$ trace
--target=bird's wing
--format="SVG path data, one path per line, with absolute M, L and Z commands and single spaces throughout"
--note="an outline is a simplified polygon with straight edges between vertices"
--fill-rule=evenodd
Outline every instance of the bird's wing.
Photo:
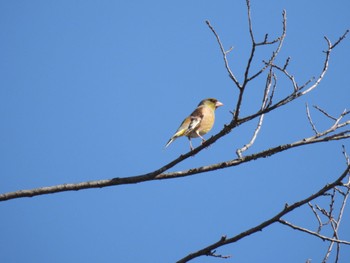
M 180 126 L 173 136 L 171 138 L 169 141 L 169 145 L 171 143 L 170 140 L 173 140 L 177 138 L 182 136 L 186 136 L 185 134 L 191 122 L 191 118 L 190 116 L 186 118 L 185 118 L 183 122 L 182 122 Z
M 184 134 L 186 136 L 188 135 L 197 128 L 200 124 L 202 120 L 202 117 L 198 116 L 194 117 L 196 116 L 191 116 L 191 121 L 187 129 Z
M 202 116 L 193 116 L 191 115 L 184 120 L 174 135 L 170 138 L 165 147 L 166 148 L 176 139 L 179 137 L 184 136 L 188 136 L 192 131 L 198 127 L 201 122 L 202 118 Z
M 203 118 L 203 107 L 198 107 L 190 116 L 190 123 L 188 124 L 188 128 L 186 130 L 184 135 L 186 136 L 188 135 L 196 129 L 200 124 Z

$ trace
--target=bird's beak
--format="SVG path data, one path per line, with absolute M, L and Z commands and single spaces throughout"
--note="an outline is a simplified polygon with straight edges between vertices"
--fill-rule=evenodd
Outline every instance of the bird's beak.
M 217 108 L 224 105 L 224 104 L 219 101 L 217 101 L 215 105 L 216 109 Z

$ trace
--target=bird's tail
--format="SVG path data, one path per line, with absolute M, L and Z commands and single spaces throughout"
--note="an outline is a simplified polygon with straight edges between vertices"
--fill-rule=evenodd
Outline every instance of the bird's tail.
M 166 149 L 176 138 L 177 137 L 172 137 L 172 139 L 171 137 L 165 146 Z

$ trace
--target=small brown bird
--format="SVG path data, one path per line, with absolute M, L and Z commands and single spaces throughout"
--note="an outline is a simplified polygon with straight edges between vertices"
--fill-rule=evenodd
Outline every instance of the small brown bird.
M 212 128 L 214 124 L 215 118 L 215 110 L 219 107 L 224 105 L 215 98 L 209 98 L 201 101 L 197 107 L 190 116 L 189 116 L 183 121 L 178 129 L 174 135 L 170 139 L 166 145 L 165 148 L 169 146 L 173 141 L 179 137 L 183 136 L 187 136 L 189 140 L 190 144 L 190 149 L 193 150 L 192 141 L 191 143 L 191 138 L 201 137 L 202 143 L 206 140 L 202 136 L 209 132 Z

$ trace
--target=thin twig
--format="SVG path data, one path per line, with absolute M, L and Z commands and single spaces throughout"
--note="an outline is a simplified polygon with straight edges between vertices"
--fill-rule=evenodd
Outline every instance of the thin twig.
M 350 159 L 347 153 L 344 145 L 342 145 L 342 152 L 345 158 L 347 164 L 350 164 Z
M 215 36 L 219 45 L 221 52 L 223 56 L 225 67 L 229 75 L 229 76 L 240 90 L 241 86 L 230 68 L 229 63 L 227 58 L 227 54 L 232 50 L 232 46 L 228 51 L 225 51 L 225 50 L 219 36 L 216 32 L 212 25 L 211 25 L 210 21 L 206 20 L 206 23 Z
M 250 1 L 248 0 L 246 0 L 248 19 L 249 31 L 251 39 L 253 44 L 255 44 L 255 42 L 252 26 L 251 16 L 251 12 Z M 265 39 L 267 38 L 266 36 Z
M 241 148 L 236 151 L 237 156 L 240 158 L 242 157 L 242 153 L 250 148 L 254 143 L 260 130 L 261 129 L 264 117 L 264 114 L 262 114 L 259 118 L 259 120 L 256 128 L 250 141 Z
M 231 255 L 226 255 L 216 254 L 216 250 L 212 251 L 211 251 L 206 255 L 209 256 L 219 258 L 226 259 L 231 258 Z
M 317 233 L 321 233 L 320 232 L 322 228 L 323 224 L 320 217 L 319 216 L 315 209 L 313 205 L 309 202 L 308 204 L 311 209 L 317 220 L 319 225 L 318 228 Z
M 272 104 L 274 95 L 276 90 L 277 84 L 277 78 L 276 74 L 272 71 L 272 67 L 271 69 L 272 73 L 272 77 L 273 81 L 272 90 L 270 94 L 270 96 L 268 100 L 268 102 L 265 108 L 265 109 L 271 106 Z
M 299 87 L 295 80 L 294 76 L 290 75 L 286 69 L 286 66 L 285 65 L 282 67 L 279 66 L 274 64 L 271 64 L 271 62 L 268 62 L 264 61 L 265 65 L 269 65 L 269 64 L 274 68 L 275 68 L 285 74 L 285 75 L 292 83 L 292 84 L 294 91 L 295 92 L 299 91 L 300 88 Z
M 349 30 L 346 30 L 346 31 L 338 40 L 333 46 L 330 41 L 326 36 L 325 39 L 328 45 L 328 48 L 326 52 L 325 50 L 326 56 L 326 57 L 322 71 L 315 83 L 307 89 L 302 92 L 303 95 L 309 92 L 318 86 L 319 82 L 320 83 L 328 69 L 329 63 L 330 54 L 333 49 L 344 39 L 349 32 Z
M 318 106 L 316 105 L 313 106 L 313 107 L 322 113 L 327 117 L 331 119 L 336 121 L 338 119 L 334 117 L 329 114 Z
M 286 36 L 286 23 L 287 19 L 286 14 L 286 10 L 283 10 L 282 15 L 283 18 L 282 23 L 282 33 L 280 37 L 271 42 L 264 42 L 266 41 L 259 43 L 254 43 L 256 47 L 257 46 L 262 45 L 273 44 L 279 42 L 278 46 L 277 47 L 273 52 L 268 62 L 265 62 L 263 61 L 265 65 L 257 72 L 248 78 L 248 71 L 247 73 L 247 77 L 246 81 L 248 82 L 252 80 L 258 76 L 263 72 L 270 66 L 271 66 L 279 53 L 282 47 L 284 40 Z M 255 52 L 255 48 L 254 46 L 254 50 Z
M 317 133 L 318 135 L 318 132 L 312 120 L 309 109 L 308 105 L 306 102 L 306 107 L 307 117 L 312 128 L 312 129 L 316 135 Z
M 248 149 L 253 145 L 262 126 L 263 121 L 264 117 L 264 114 L 262 114 L 259 118 L 259 120 L 256 128 L 250 141 L 245 145 L 241 148 L 236 151 L 237 156 L 240 158 L 242 157 L 242 153 Z M 264 92 L 263 100 L 262 101 L 261 110 L 263 110 L 267 105 L 269 99 L 269 95 L 272 83 L 272 74 L 273 76 L 272 68 L 270 68 L 270 71 L 267 78 L 265 87 Z M 270 100 L 272 100 L 272 96 L 274 95 L 270 95 Z
M 330 214 L 330 218 L 333 231 L 333 235 L 336 239 L 340 239 L 338 237 L 338 232 L 343 215 L 346 204 L 346 202 L 349 196 L 350 192 L 350 188 L 348 187 L 347 186 L 347 190 L 344 196 L 343 195 L 343 200 L 341 206 L 338 216 L 336 220 L 333 218 L 331 210 L 332 211 L 333 210 L 334 196 L 332 198 Z M 337 245 L 336 258 L 335 262 L 338 262 L 339 257 L 340 249 L 339 243 L 332 241 L 329 246 L 325 256 L 322 262 L 326 262 L 327 261 L 329 257 L 335 242 Z M 335 196 L 335 191 L 334 194 Z
M 345 33 L 340 37 L 339 38 L 334 44 L 333 43 L 332 49 L 336 47 L 346 36 L 349 32 L 350 31 L 348 28 Z
M 316 232 L 309 230 L 308 229 L 297 226 L 285 220 L 281 219 L 279 219 L 278 222 L 280 222 L 280 223 L 288 226 L 296 230 L 297 230 L 310 234 L 319 238 L 323 240 L 324 242 L 325 240 L 329 241 L 342 244 L 350 245 L 350 242 L 348 241 L 341 240 L 327 237 L 327 236 L 322 235 Z
M 286 70 L 286 69 L 289 64 L 291 57 L 288 57 L 286 60 L 286 61 L 282 69 L 283 71 Z

